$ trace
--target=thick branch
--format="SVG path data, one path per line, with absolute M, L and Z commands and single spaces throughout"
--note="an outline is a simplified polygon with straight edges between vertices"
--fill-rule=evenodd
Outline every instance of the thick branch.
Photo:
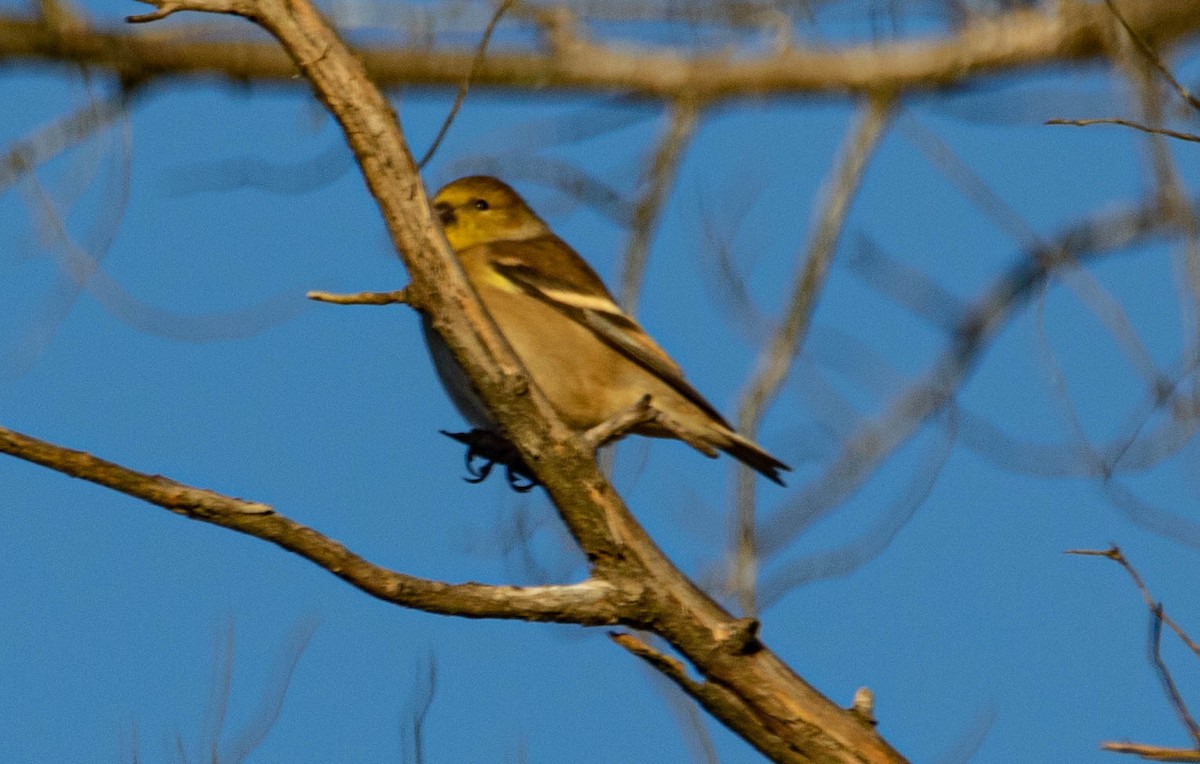
M 699 102 L 772 94 L 941 89 L 978 76 L 1105 55 L 1113 18 L 1102 4 L 1058 2 L 978 21 L 943 38 L 827 49 L 790 47 L 758 58 L 734 59 L 723 53 L 693 57 L 674 50 L 635 48 L 625 44 L 610 47 L 561 32 L 549 50 L 490 53 L 472 78 L 474 88 L 526 88 L 631 93 L 667 99 L 686 92 Z M 294 85 L 296 67 L 276 45 L 254 41 L 193 41 L 170 35 L 78 27 L 58 30 L 37 19 L 0 18 L 0 59 L 83 63 L 133 77 L 216 75 L 235 80 Z M 420 48 L 361 48 L 358 53 L 373 81 L 382 87 L 409 86 L 457 87 L 471 69 L 476 51 Z M 1200 4 L 1159 0 L 1122 1 L 1122 15 L 1147 41 L 1162 45 L 1200 29 Z

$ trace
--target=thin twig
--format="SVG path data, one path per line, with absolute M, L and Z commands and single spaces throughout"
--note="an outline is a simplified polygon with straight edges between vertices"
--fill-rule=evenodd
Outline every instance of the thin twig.
M 515 4 L 516 0 L 503 0 L 493 14 L 484 31 L 469 71 L 459 88 L 452 106 L 433 141 L 425 154 L 417 163 L 417 169 L 423 169 L 436 153 L 463 104 L 476 74 L 483 61 L 492 36 L 503 15 Z
M 1195 720 L 1187 706 L 1169 669 L 1161 655 L 1161 638 L 1163 619 L 1163 605 L 1159 603 L 1153 608 L 1150 644 L 1151 660 L 1162 684 L 1182 724 L 1186 727 L 1196 744 L 1200 749 L 1200 727 Z
M 1104 557 L 1118 563 L 1126 572 L 1134 583 L 1151 615 L 1151 629 L 1149 641 L 1150 660 L 1181 723 L 1188 731 L 1196 745 L 1192 753 L 1197 755 L 1197 759 L 1183 759 L 1171 758 L 1181 749 L 1165 749 L 1148 746 L 1136 746 L 1137 750 L 1132 749 L 1133 744 L 1105 743 L 1102 747 L 1109 750 L 1127 753 L 1135 753 L 1147 759 L 1166 761 L 1189 761 L 1200 760 L 1200 726 L 1190 712 L 1167 665 L 1161 655 L 1161 633 L 1164 622 L 1188 646 L 1196 656 L 1200 658 L 1200 648 L 1180 626 L 1166 616 L 1162 603 L 1155 600 L 1141 576 L 1116 545 L 1106 550 L 1068 549 L 1067 554 Z M 1168 752 L 1165 759 L 1161 752 Z
M 1104 0 L 1105 4 L 1140 50 L 1147 60 L 1172 86 L 1180 97 L 1195 109 L 1200 110 L 1200 100 L 1196 99 L 1186 87 L 1182 85 L 1143 36 L 1133 28 L 1118 8 L 1113 0 Z
M 1106 550 L 1072 549 L 1065 552 L 1069 554 L 1083 556 L 1093 556 L 1104 557 L 1118 563 L 1128 574 L 1140 593 L 1145 604 L 1152 613 L 1159 606 L 1139 573 L 1125 557 L 1119 547 L 1113 546 Z M 1163 621 L 1199 659 L 1200 657 L 1200 646 L 1168 615 L 1164 612 L 1161 617 Z
M 1045 124 L 1052 125 L 1087 126 L 1102 124 L 1118 125 L 1135 129 L 1147 133 L 1161 135 L 1181 140 L 1193 142 L 1200 142 L 1200 135 L 1172 130 L 1167 128 L 1147 125 L 1131 120 L 1120 118 L 1094 118 L 1090 119 L 1054 119 L 1046 120 Z

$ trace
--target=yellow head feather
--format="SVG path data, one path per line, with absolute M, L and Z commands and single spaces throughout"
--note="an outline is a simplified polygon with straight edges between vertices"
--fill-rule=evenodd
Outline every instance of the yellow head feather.
M 441 220 L 449 243 L 458 252 L 475 245 L 501 241 L 517 241 L 531 239 L 550 234 L 550 230 L 515 191 L 503 182 L 488 176 L 469 176 L 452 182 L 441 189 L 434 198 L 433 205 Z

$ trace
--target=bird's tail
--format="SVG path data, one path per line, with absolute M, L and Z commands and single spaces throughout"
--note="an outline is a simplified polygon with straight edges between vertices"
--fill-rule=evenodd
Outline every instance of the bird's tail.
M 635 430 L 641 434 L 652 437 L 678 438 L 708 457 L 715 458 L 719 449 L 737 459 L 779 485 L 786 486 L 780 475 L 784 471 L 791 471 L 791 467 L 773 456 L 760 446 L 737 432 L 717 414 L 705 411 L 698 417 L 695 411 L 684 410 L 685 416 L 674 416 L 660 409 L 656 420 Z
M 714 444 L 720 449 L 763 475 L 772 481 L 782 486 L 786 485 L 780 475 L 780 471 L 791 471 L 791 467 L 774 457 L 759 445 L 735 432 L 728 430 L 721 433 L 721 439 L 715 439 Z

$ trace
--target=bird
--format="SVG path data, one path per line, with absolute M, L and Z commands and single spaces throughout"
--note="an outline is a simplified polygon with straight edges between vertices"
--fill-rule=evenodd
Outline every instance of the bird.
M 618 304 L 594 270 L 542 220 L 514 189 L 495 177 L 479 175 L 456 179 L 437 191 L 432 206 L 469 283 L 537 387 L 568 426 L 583 433 L 649 398 L 649 406 L 662 417 L 632 427 L 632 432 L 643 436 L 681 439 L 711 458 L 722 450 L 782 486 L 781 472 L 792 468 L 740 433 L 687 381 L 679 365 Z M 474 428 L 498 435 L 499 428 L 449 349 L 426 316 L 421 325 L 440 383 L 461 415 Z

